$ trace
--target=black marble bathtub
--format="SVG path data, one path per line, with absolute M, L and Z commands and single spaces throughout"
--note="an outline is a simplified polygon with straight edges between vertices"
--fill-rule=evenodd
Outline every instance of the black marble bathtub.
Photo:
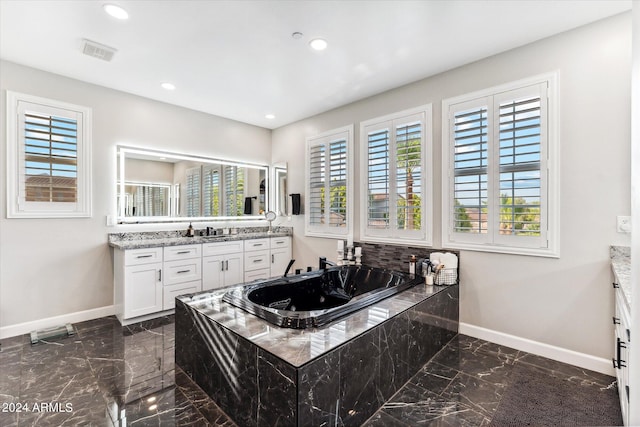
M 302 329 L 280 328 L 222 301 L 224 290 L 179 297 L 176 301 L 176 362 L 239 426 L 280 425 L 284 426 L 359 425 L 366 420 L 450 340 L 458 333 L 458 286 L 443 287 L 418 285 L 335 321 L 322 328 Z
M 347 315 L 405 290 L 421 282 L 423 278 L 410 276 L 401 273 L 380 268 L 352 265 L 354 266 L 340 266 L 299 275 L 278 278 L 240 286 L 229 291 L 223 296 L 223 301 L 245 310 L 277 326 L 303 329 L 323 326 Z

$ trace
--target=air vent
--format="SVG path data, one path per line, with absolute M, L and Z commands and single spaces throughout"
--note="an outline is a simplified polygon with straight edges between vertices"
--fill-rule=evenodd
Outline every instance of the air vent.
M 116 49 L 87 39 L 83 39 L 83 53 L 86 55 L 109 62 L 117 51 Z

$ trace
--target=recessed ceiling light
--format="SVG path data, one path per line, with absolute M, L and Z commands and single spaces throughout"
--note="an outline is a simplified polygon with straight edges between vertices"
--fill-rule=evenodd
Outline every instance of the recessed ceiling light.
M 175 85 L 174 85 L 171 83 L 165 82 L 161 84 L 161 87 L 166 90 L 170 90 L 171 91 L 176 89 Z
M 314 50 L 319 50 L 319 51 L 323 50 L 327 48 L 328 44 L 324 39 L 318 38 L 310 41 L 309 44 Z
M 267 119 L 275 119 L 275 115 L 273 114 L 266 114 L 265 117 Z
M 128 19 L 128 12 L 121 7 L 113 4 L 104 4 L 103 7 L 104 11 L 111 16 L 117 19 L 124 20 Z

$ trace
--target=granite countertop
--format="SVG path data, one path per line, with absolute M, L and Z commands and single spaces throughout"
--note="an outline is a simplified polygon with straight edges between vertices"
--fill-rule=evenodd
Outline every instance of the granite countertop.
M 187 237 L 181 236 L 179 232 L 157 232 L 135 233 L 115 233 L 109 234 L 108 241 L 109 246 L 123 250 L 139 249 L 146 248 L 195 244 L 245 240 L 275 237 L 284 237 L 292 235 L 291 228 L 279 227 L 272 232 L 264 231 L 260 230 L 213 236 L 201 236 Z
M 419 284 L 414 287 L 362 309 L 334 322 L 331 326 L 317 329 L 293 329 L 276 326 L 241 309 L 222 301 L 223 294 L 237 286 L 222 289 L 178 297 L 181 301 L 207 316 L 223 326 L 294 366 L 300 366 L 387 320 L 407 310 L 448 287 Z
M 615 277 L 616 284 L 619 284 L 625 298 L 627 306 L 631 309 L 631 269 L 630 248 L 623 246 L 611 246 L 610 252 L 611 264 Z

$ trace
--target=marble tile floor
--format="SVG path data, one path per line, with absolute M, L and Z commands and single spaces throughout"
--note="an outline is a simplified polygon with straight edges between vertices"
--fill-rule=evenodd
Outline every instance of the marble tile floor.
M 134 326 L 122 327 L 113 316 L 75 324 L 76 335 L 31 345 L 28 335 L 0 340 L 0 426 L 236 426 L 174 363 L 174 346 L 175 340 L 173 316 Z M 598 395 L 600 404 L 618 406 L 614 378 L 465 336 L 458 335 L 363 425 L 368 427 L 429 425 L 446 426 L 478 426 L 491 425 L 502 401 L 507 397 L 516 371 L 581 388 Z M 620 425 L 619 408 L 605 424 L 600 418 L 584 424 Z M 560 425 L 563 420 L 551 420 L 548 425 Z

